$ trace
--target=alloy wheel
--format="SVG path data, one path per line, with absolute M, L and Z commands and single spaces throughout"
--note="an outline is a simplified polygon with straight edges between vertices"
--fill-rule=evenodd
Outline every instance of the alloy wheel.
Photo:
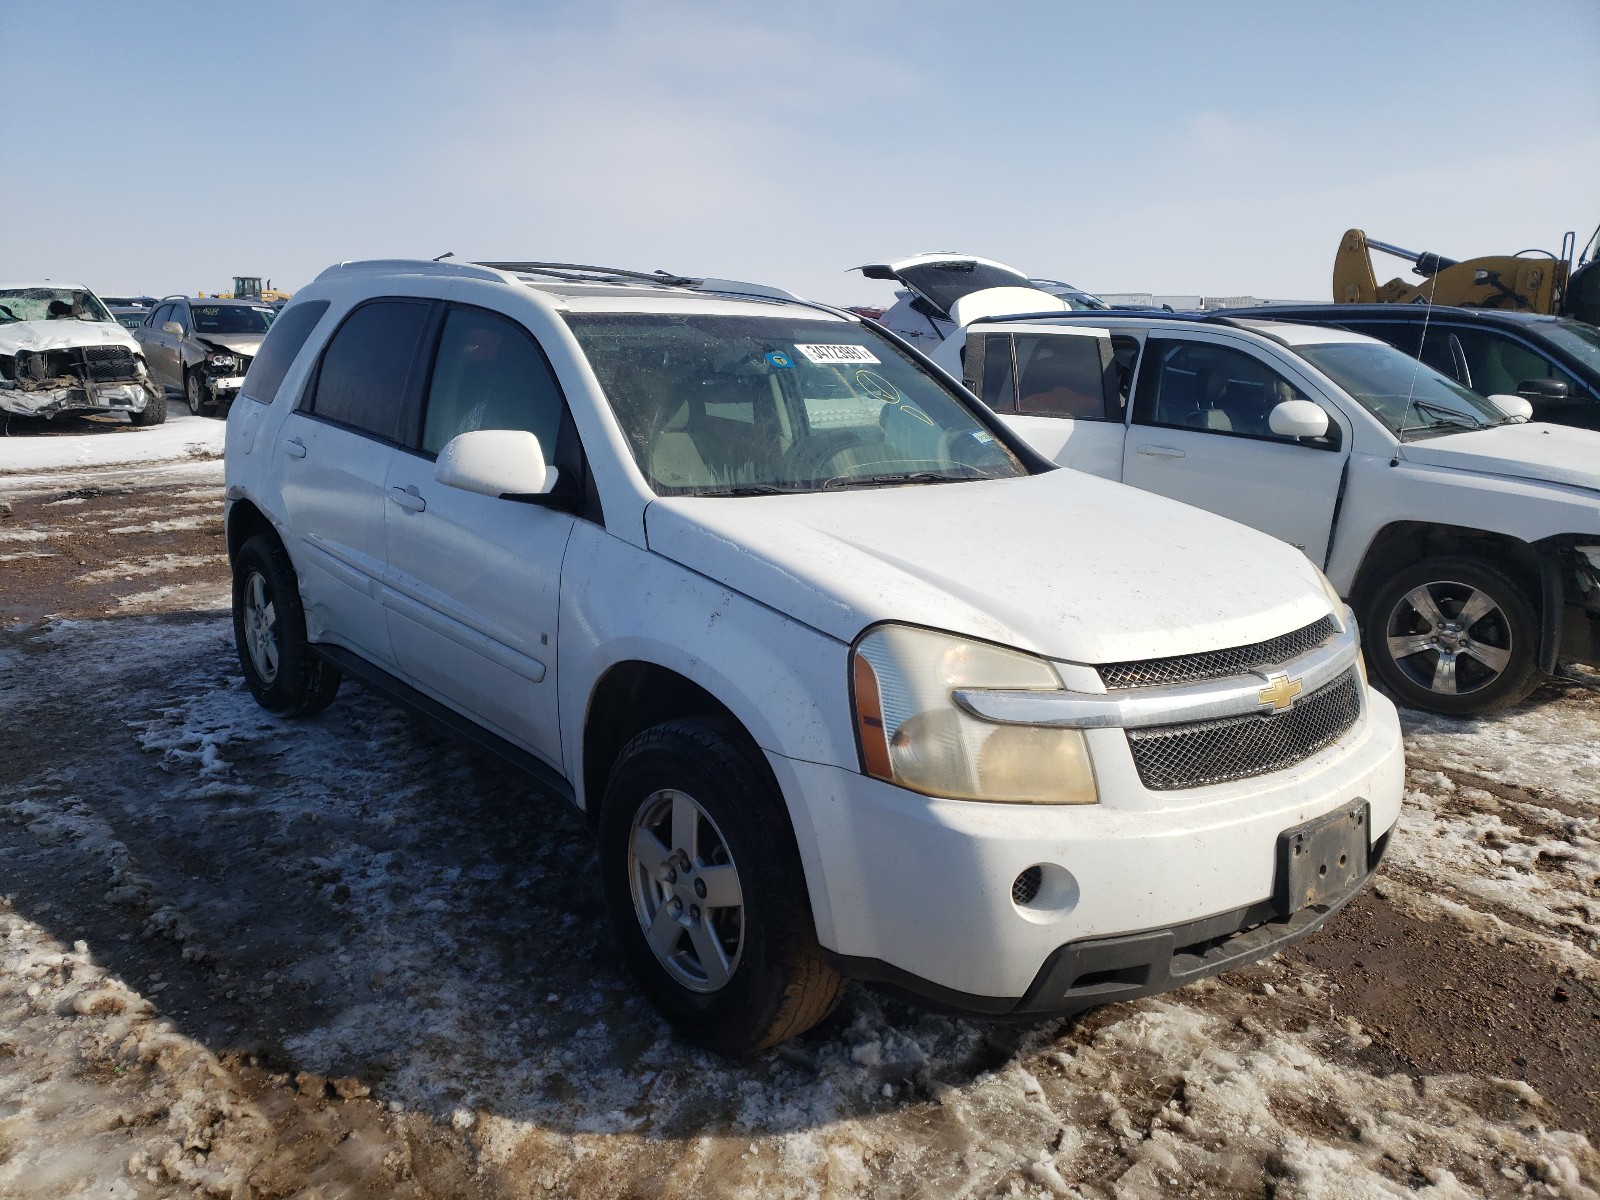
M 664 789 L 649 795 L 637 810 L 630 833 L 628 863 L 635 913 L 653 954 L 675 981 L 694 992 L 715 993 L 728 983 L 738 966 L 745 941 L 744 901 L 739 873 L 721 831 L 703 807 L 683 791 Z
M 1464 695 L 1483 690 L 1500 678 L 1512 660 L 1513 645 L 1511 624 L 1501 606 L 1488 592 L 1466 583 L 1439 581 L 1420 585 L 1400 597 L 1389 614 L 1385 630 L 1389 654 L 1398 669 L 1417 686 L 1442 695 Z
M 254 668 L 263 683 L 269 685 L 275 681 L 279 667 L 279 651 L 276 607 L 261 573 L 253 570 L 246 579 L 243 627 L 247 650 Z

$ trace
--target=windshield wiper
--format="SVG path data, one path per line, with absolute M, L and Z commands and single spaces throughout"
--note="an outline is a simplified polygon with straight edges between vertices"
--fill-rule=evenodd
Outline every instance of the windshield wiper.
M 787 494 L 794 494 L 798 489 L 783 487 L 770 484 L 751 484 L 719 488 L 700 489 L 686 494 L 694 496 L 735 497 Z
M 1401 433 L 1434 428 L 1441 426 L 1451 426 L 1466 429 L 1476 429 L 1488 427 L 1490 423 L 1436 403 L 1424 400 L 1413 400 L 1410 406 L 1438 418 L 1427 425 L 1409 425 L 1402 429 Z
M 941 472 L 922 471 L 899 474 L 877 474 L 861 476 L 839 476 L 831 478 L 822 484 L 822 490 L 833 490 L 849 488 L 893 486 L 903 484 L 928 484 L 964 481 L 976 477 L 971 475 L 959 475 Z

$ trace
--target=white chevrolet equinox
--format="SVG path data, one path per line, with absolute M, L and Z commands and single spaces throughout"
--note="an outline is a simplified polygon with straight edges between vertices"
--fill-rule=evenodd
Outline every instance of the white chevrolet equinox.
M 1241 524 L 1047 462 L 927 360 L 869 322 L 754 285 L 538 263 L 468 264 L 395 261 L 339 264 L 296 295 L 269 332 L 228 418 L 226 476 L 235 629 L 243 675 L 262 706 L 290 717 L 321 710 L 349 675 L 495 752 L 580 809 L 597 833 L 602 886 L 625 960 L 663 1013 L 700 1044 L 737 1054 L 795 1035 L 822 1019 L 852 977 L 974 1015 L 1048 1016 L 1166 989 L 1257 957 L 1314 928 L 1358 890 L 1380 858 L 1401 804 L 1402 756 L 1395 709 L 1366 686 L 1352 616 L 1304 554 Z

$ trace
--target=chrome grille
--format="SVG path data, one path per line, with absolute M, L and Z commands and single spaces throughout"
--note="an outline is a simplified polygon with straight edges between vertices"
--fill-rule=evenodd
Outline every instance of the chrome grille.
M 1249 715 L 1126 731 L 1138 774 L 1147 788 L 1159 791 L 1198 787 L 1261 775 L 1293 765 L 1333 743 L 1355 723 L 1361 712 L 1361 686 L 1355 668 L 1301 700 L 1292 708 L 1273 715 Z
M 1325 617 L 1298 630 L 1255 644 L 1214 651 L 1163 658 L 1101 665 L 1097 669 L 1105 686 L 1110 690 L 1172 685 L 1236 676 L 1278 666 L 1321 645 L 1338 631 L 1332 617 Z

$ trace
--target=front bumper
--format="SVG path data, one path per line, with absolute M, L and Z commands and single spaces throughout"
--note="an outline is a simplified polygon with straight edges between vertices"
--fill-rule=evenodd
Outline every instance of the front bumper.
M 67 412 L 142 412 L 153 397 L 150 390 L 143 382 L 131 381 L 112 383 L 96 383 L 90 389 L 80 384 L 54 388 L 28 389 L 0 386 L 0 410 L 23 416 L 49 418 Z
M 1090 730 L 1102 803 L 1090 806 L 1025 806 L 942 800 L 918 795 L 845 769 L 767 755 L 791 809 L 820 942 L 843 973 L 893 985 L 951 1008 L 990 1014 L 1063 1011 L 1170 987 L 1253 958 L 1312 929 L 1361 885 L 1295 913 L 1277 911 L 1279 835 L 1356 802 L 1367 805 L 1368 872 L 1399 814 L 1404 772 L 1399 724 L 1392 703 L 1368 690 L 1365 718 L 1337 742 L 1293 767 L 1261 777 L 1178 792 L 1148 792 L 1139 784 L 1124 737 L 1118 730 Z M 1024 905 L 1013 900 L 1013 882 L 1035 865 L 1045 872 L 1039 897 Z
M 233 375 L 231 376 L 210 376 L 207 380 L 211 394 L 218 399 L 235 396 L 241 388 L 244 381 L 244 375 Z

